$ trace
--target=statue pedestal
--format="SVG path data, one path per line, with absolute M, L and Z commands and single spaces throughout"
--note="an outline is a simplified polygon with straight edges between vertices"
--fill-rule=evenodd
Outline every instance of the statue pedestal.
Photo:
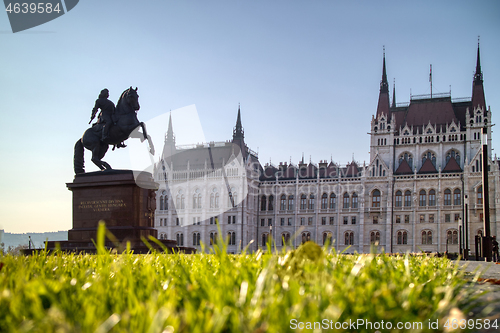
M 68 241 L 75 241 L 96 239 L 96 233 L 99 221 L 103 220 L 107 227 L 120 242 L 150 236 L 157 238 L 157 231 L 154 227 L 155 195 L 157 186 L 150 173 L 141 173 L 135 181 L 133 172 L 129 170 L 111 170 L 107 171 L 78 174 L 72 183 L 67 183 L 67 187 L 73 192 L 73 229 L 68 231 Z
M 48 242 L 48 249 L 55 249 L 57 245 L 64 251 L 74 251 L 95 252 L 95 247 L 92 240 L 96 241 L 99 222 L 104 221 L 108 230 L 114 235 L 123 248 L 130 242 L 131 248 L 135 253 L 145 253 L 150 250 L 141 240 L 141 236 L 146 239 L 150 236 L 157 238 L 157 231 L 154 227 L 154 214 L 156 207 L 156 201 L 155 197 L 158 186 L 150 173 L 143 172 L 135 176 L 132 170 L 108 170 L 96 172 L 77 174 L 72 183 L 67 183 L 67 188 L 73 192 L 73 228 L 68 231 L 68 242 Z M 175 240 L 160 240 L 165 246 L 176 251 L 193 252 L 191 248 L 177 248 Z M 111 248 L 117 247 L 117 243 L 106 238 L 106 247 Z M 154 242 L 148 241 L 152 246 L 161 250 Z

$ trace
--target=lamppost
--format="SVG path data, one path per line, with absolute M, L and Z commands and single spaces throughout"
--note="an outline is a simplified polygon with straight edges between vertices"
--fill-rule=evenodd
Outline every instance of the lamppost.
M 464 255 L 464 254 L 463 237 L 462 218 L 459 218 L 458 221 L 458 233 L 459 249 L 459 253 L 463 259 Z
M 483 202 L 484 230 L 484 234 L 482 238 L 483 249 L 483 253 L 485 261 L 492 262 L 492 244 L 490 226 L 489 204 L 488 173 L 488 149 L 487 127 L 485 126 L 482 130 L 482 180 Z
M 469 202 L 468 201 L 468 195 L 464 195 L 464 204 L 465 208 L 463 214 L 463 220 L 464 246 L 464 259 L 468 261 L 469 253 L 469 229 L 468 222 L 469 224 L 468 206 Z

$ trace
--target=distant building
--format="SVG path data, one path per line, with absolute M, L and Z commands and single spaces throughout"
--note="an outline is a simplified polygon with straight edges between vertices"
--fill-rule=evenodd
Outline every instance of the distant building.
M 278 249 L 286 245 L 295 247 L 308 240 L 312 240 L 319 244 L 332 243 L 339 250 L 367 252 L 374 246 L 387 252 L 425 251 L 438 252 L 458 252 L 459 224 L 463 218 L 466 204 L 469 223 L 469 248 L 474 249 L 474 236 L 483 232 L 481 161 L 481 129 L 487 126 L 490 170 L 489 176 L 491 235 L 498 235 L 497 214 L 500 210 L 499 189 L 500 181 L 499 162 L 491 157 L 491 110 L 486 107 L 478 46 L 476 67 L 471 98 L 455 100 L 448 94 L 436 94 L 429 96 L 410 96 L 410 103 L 396 104 L 395 86 L 391 102 L 384 53 L 382 78 L 376 114 L 371 119 L 370 163 L 361 165 L 354 161 L 345 166 L 325 161 L 293 164 L 261 165 L 256 154 L 245 145 L 240 109 L 231 141 L 186 147 L 176 147 L 172 123 L 170 119 L 162 158 L 155 167 L 155 178 L 160 184 L 155 222 L 161 238 L 176 239 L 180 245 L 199 247 L 202 242 L 209 246 L 219 232 L 228 239 L 228 252 L 239 252 L 248 245 L 250 250 L 266 248 L 270 238 L 274 239 Z M 218 231 L 215 220 L 221 225 Z

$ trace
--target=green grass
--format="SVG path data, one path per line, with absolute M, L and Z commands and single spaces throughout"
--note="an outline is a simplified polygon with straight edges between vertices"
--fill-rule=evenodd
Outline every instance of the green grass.
M 44 252 L 31 256 L 0 255 L 0 261 L 3 265 L 0 271 L 0 332 L 281 332 L 292 331 L 290 321 L 295 318 L 299 322 L 319 322 L 324 319 L 339 323 L 364 319 L 374 322 L 423 322 L 424 331 L 428 331 L 428 320 L 443 320 L 453 308 L 464 308 L 470 293 L 464 278 L 452 262 L 443 258 L 375 255 L 341 255 L 309 242 L 295 251 L 267 254 L 259 252 L 253 254 L 231 255 L 226 253 L 224 244 L 219 243 L 210 254 L 185 255 L 181 254 L 156 254 L 138 255 L 130 253 L 114 254 L 99 247 L 100 255 L 50 254 Z M 355 332 L 376 331 L 360 327 Z

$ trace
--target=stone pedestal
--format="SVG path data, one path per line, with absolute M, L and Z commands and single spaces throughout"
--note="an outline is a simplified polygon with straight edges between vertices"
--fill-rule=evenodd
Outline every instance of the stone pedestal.
M 107 236 L 105 246 L 109 248 L 125 249 L 127 241 L 135 253 L 147 253 L 150 249 L 143 243 L 142 238 L 147 240 L 149 236 L 157 237 L 157 231 L 154 227 L 154 214 L 156 207 L 156 201 L 155 197 L 158 186 L 151 174 L 146 172 L 136 173 L 130 170 L 107 170 L 96 172 L 77 174 L 72 182 L 66 184 L 73 194 L 73 228 L 68 231 L 68 241 L 60 242 L 49 241 L 47 245 L 48 250 L 53 250 L 59 247 L 62 251 L 68 251 L 94 253 L 96 249 L 94 243 L 97 238 L 97 231 L 100 221 L 104 221 L 107 229 L 113 234 L 116 239 L 111 241 Z M 171 250 L 189 253 L 195 252 L 195 249 L 189 248 L 177 247 L 175 240 L 159 240 L 163 245 Z M 161 247 L 149 240 L 150 245 L 161 251 Z
M 73 192 L 73 228 L 68 231 L 68 241 L 78 241 L 96 239 L 96 232 L 100 220 L 104 221 L 107 227 L 120 242 L 151 236 L 157 238 L 157 231 L 154 227 L 155 195 L 157 186 L 150 173 L 142 173 L 138 175 L 136 180 L 132 171 L 128 170 L 111 170 L 109 171 L 87 173 L 76 175 L 73 183 L 67 183 L 67 187 Z

